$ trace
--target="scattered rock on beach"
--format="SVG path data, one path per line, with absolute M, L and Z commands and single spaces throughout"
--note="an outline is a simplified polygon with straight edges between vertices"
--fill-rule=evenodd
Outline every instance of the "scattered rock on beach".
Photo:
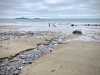
M 71 26 L 74 26 L 74 24 L 71 24 Z
M 82 34 L 82 32 L 78 30 L 76 30 L 71 33 L 75 34 Z

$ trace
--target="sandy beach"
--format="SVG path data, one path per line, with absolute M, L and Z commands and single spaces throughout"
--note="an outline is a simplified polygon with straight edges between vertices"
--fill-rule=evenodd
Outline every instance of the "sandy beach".
M 89 30 L 93 32 L 88 32 L 87 35 L 83 34 L 85 35 L 74 34 L 70 34 L 66 36 L 62 39 L 58 37 L 62 36 L 61 35 L 60 33 L 48 31 L 38 32 L 40 31 L 32 32 L 24 32 L 24 34 L 22 30 L 22 32 L 16 31 L 17 29 L 17 27 L 6 26 L 4 27 L 1 26 L 0 29 L 1 33 L 0 38 L 0 59 L 4 59 L 4 63 L 1 62 L 1 66 L 4 65 L 7 70 L 12 68 L 11 64 L 10 63 L 8 64 L 10 65 L 6 64 L 7 65 L 3 64 L 7 62 L 8 62 L 8 59 L 6 61 L 6 58 L 12 58 L 10 61 L 12 64 L 12 62 L 16 62 L 14 66 L 13 64 L 13 67 L 19 63 L 15 61 L 20 61 L 24 64 L 22 64 L 23 66 L 19 68 L 21 69 L 14 68 L 18 70 L 14 72 L 14 74 L 25 75 L 61 75 L 100 75 L 100 39 L 96 37 L 100 36 L 100 32 L 91 30 Z M 21 56 L 20 53 L 26 51 L 26 53 L 28 49 L 35 49 L 35 48 L 39 51 L 38 49 L 45 47 L 44 45 L 47 45 L 51 48 L 47 48 L 45 49 L 50 49 L 50 52 L 47 54 L 43 54 L 42 57 L 36 57 L 35 62 L 30 64 L 29 62 L 27 66 L 27 64 L 25 61 L 21 61 L 26 57 L 23 56 L 23 53 Z M 57 43 L 56 45 L 55 41 L 51 42 L 51 44 L 54 44 L 53 51 L 50 46 L 50 44 L 49 44 L 52 39 L 55 39 Z M 16 54 L 18 54 L 20 55 L 16 57 L 14 58 L 12 57 L 16 55 Z M 8 33 L 10 38 L 11 36 L 11 39 L 7 39 Z M 15 30 L 14 32 L 14 36 L 12 37 L 13 33 L 12 33 L 13 31 L 11 30 Z M 6 30 L 4 29 L 8 30 L 6 32 L 2 32 Z M 43 45 L 39 47 L 40 44 L 42 44 Z M 3 72 L 1 68 L 0 71 L 1 72 Z M 4 33 L 6 35 L 1 35 Z M 87 38 L 91 38 L 87 40 L 86 40 Z M 10 34 L 11 32 L 12 34 Z M 33 35 L 34 33 L 34 37 Z M 63 39 L 63 43 L 62 42 Z M 81 37 L 83 38 L 80 38 Z M 31 55 L 30 56 L 31 58 Z
M 100 75 L 100 0 L 0 0 L 0 75 Z
M 65 75 L 100 75 L 100 43 L 92 42 L 77 41 L 74 41 L 70 42 L 68 44 L 64 44 L 55 46 L 54 51 L 53 49 L 52 53 L 46 55 L 37 60 L 36 61 L 36 62 L 30 65 L 23 67 L 20 75 L 62 75 L 60 74 Z

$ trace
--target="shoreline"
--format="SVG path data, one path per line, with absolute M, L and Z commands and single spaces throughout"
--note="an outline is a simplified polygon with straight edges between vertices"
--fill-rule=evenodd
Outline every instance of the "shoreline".
M 80 60 L 83 59 L 87 66 L 84 67 L 86 67 L 88 66 L 88 62 L 85 61 L 84 58 L 86 54 L 87 58 L 88 59 L 92 61 L 91 57 L 92 59 L 91 53 L 88 58 L 88 55 L 88 54 L 83 53 L 83 49 L 84 50 L 89 53 L 90 53 L 92 49 L 93 53 L 92 51 L 93 56 L 94 54 L 93 52 L 96 50 L 96 52 L 94 52 L 98 55 L 96 57 L 98 58 L 96 61 L 99 61 L 99 51 L 100 39 L 96 39 L 100 37 L 99 36 L 100 32 L 98 32 L 92 31 L 92 30 L 86 34 L 87 36 L 81 35 L 73 34 L 67 34 L 69 35 L 58 33 L 59 32 L 47 31 L 10 31 L 14 28 L 10 29 L 6 32 L 5 33 L 5 29 L 3 33 L 0 33 L 0 41 L 1 45 L 0 48 L 1 52 L 0 57 L 2 58 L 7 56 L 10 57 L 11 60 L 9 61 L 12 62 L 18 61 L 23 62 L 21 63 L 25 65 L 29 62 L 24 61 L 27 59 L 23 60 L 25 55 L 23 56 L 24 53 L 23 52 L 27 53 L 29 50 L 29 55 L 31 51 L 31 47 L 34 52 L 33 48 L 40 49 L 41 52 L 41 48 L 45 49 L 44 46 L 45 48 L 49 44 L 52 39 L 54 40 L 52 44 L 55 44 L 53 51 L 51 47 L 47 49 L 50 51 L 49 54 L 44 55 L 40 58 L 32 62 L 33 61 L 29 61 L 30 64 L 26 66 L 18 67 L 16 64 L 16 71 L 14 73 L 18 73 L 18 75 L 21 69 L 21 71 L 20 75 L 24 75 L 28 74 L 32 75 L 33 73 L 32 69 L 33 70 L 34 70 L 35 75 L 53 74 L 51 73 L 54 72 L 54 75 L 60 75 L 60 73 L 64 72 L 63 75 L 66 75 L 66 73 L 67 72 L 63 71 L 65 68 L 60 71 L 58 67 L 58 69 L 54 68 L 51 67 L 57 67 L 57 65 L 61 64 L 63 64 L 59 66 L 61 67 L 59 68 L 63 68 L 65 64 L 63 63 L 63 62 L 70 61 L 69 62 L 73 62 L 74 59 L 75 61 L 78 64 L 73 64 L 73 66 L 75 66 L 73 69 L 77 74 L 77 70 L 74 68 L 77 67 L 79 71 L 81 67 L 77 66 L 81 63 L 78 59 L 78 61 L 73 57 L 81 58 Z M 95 73 L 95 70 L 91 69 L 92 68 L 87 68 L 91 70 L 88 70 L 91 74 L 92 75 Z M 18 37 L 16 38 L 8 39 L 2 38 L 1 40 L 1 37 L 4 37 L 9 36 L 10 38 L 13 37 L 14 34 L 14 37 Z M 44 64 L 47 64 L 50 69 L 46 67 L 43 67 L 45 68 L 41 70 L 42 67 L 45 66 Z M 11 68 L 11 64 L 9 62 L 10 66 L 7 66 L 7 71 Z M 86 41 L 80 39 L 80 37 L 84 38 L 82 37 L 84 36 Z M 69 56 L 69 52 L 72 58 L 66 60 Z M 83 73 L 84 74 L 88 75 L 86 70 L 84 70 Z M 5 59 L 3 59 L 5 63 L 9 60 Z M 80 57 L 79 53 L 84 56 L 82 58 Z M 96 33 L 92 34 L 94 35 L 89 34 L 91 33 L 91 31 Z M 56 57 L 57 60 L 53 60 L 55 59 L 50 57 Z M 66 55 L 65 56 L 66 51 L 64 50 L 66 50 L 68 51 Z M 94 64 L 91 64 L 94 68 L 95 66 Z M 95 68 L 98 70 L 98 75 L 99 75 L 99 69 Z M 46 72 L 44 73 L 41 71 L 43 71 L 46 70 Z M 73 72 L 68 71 L 69 74 Z M 63 59 L 64 61 L 61 63 L 60 63 L 62 60 Z M 53 59 L 52 64 L 48 62 L 51 62 Z M 86 40 L 90 40 L 88 38 L 92 39 L 89 41 Z M 77 57 L 76 52 L 79 56 Z M 74 50 L 78 50 L 79 51 L 74 51 Z M 98 63 L 96 66 L 99 66 Z M 55 42 L 59 43 L 60 44 L 56 44 L 57 43 Z M 43 64 L 41 62 L 44 61 Z M 92 70 L 93 72 L 93 73 L 90 71 Z M 59 57 L 62 56 L 63 58 Z M 95 56 L 94 55 L 93 59 L 95 57 Z M 55 61 L 57 64 L 56 66 Z M 36 50 L 35 50 L 36 52 L 38 51 Z M 13 56 L 16 55 L 16 57 Z M 38 57 L 39 56 L 35 57 L 38 58 Z M 19 60 L 20 58 L 21 60 L 21 61 Z M 71 63 L 68 64 L 71 65 Z M 83 64 L 84 63 L 80 64 L 83 65 Z M 70 66 L 71 68 L 73 67 L 71 66 Z M 76 39 L 78 40 L 73 40 Z M 70 40 L 69 42 L 67 41 Z M 61 54 L 63 53 L 64 55 Z M 3 62 L 2 64 L 4 65 Z M 12 65 L 14 66 L 13 63 Z M 34 67 L 37 66 L 39 67 Z M 0 31 L 2 32 L 2 30 Z M 66 65 L 68 65 L 67 63 Z M 38 72 L 39 70 L 40 72 Z M 9 71 L 8 73 L 10 73 Z M 12 73 L 14 72 L 10 72 Z M 48 54 L 48 51 L 47 52 Z M 19 54 L 16 54 L 17 53 Z M 41 66 L 38 66 L 39 65 Z M 18 68 L 20 69 L 17 69 Z

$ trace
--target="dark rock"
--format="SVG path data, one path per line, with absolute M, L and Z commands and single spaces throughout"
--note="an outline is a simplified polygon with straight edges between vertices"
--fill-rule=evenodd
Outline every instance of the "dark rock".
M 55 72 L 55 70 L 50 71 L 53 72 Z
M 90 24 L 87 25 L 90 26 Z
M 71 24 L 71 26 L 74 26 L 74 24 Z
M 1 45 L 0 47 L 2 47 Z
M 78 30 L 76 30 L 71 33 L 75 34 L 82 34 L 82 32 Z
M 0 75 L 4 75 L 2 73 L 2 69 L 0 69 Z

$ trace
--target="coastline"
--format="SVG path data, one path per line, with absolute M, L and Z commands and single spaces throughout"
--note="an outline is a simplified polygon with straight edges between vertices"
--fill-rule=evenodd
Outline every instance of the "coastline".
M 29 65 L 25 66 L 21 69 L 21 71 L 20 75 L 27 75 L 27 74 L 31 75 L 35 74 L 36 75 L 56 75 L 60 75 L 62 74 L 65 75 L 67 74 L 74 75 L 72 74 L 77 75 L 83 74 L 88 75 L 94 75 L 96 73 L 98 75 L 100 74 L 99 64 L 100 60 L 99 58 L 100 56 L 99 51 L 100 53 L 100 46 L 99 48 L 100 43 L 100 39 L 96 38 L 99 37 L 100 37 L 100 32 L 95 27 L 95 30 L 91 30 L 91 28 L 90 27 L 87 34 L 77 35 L 69 34 L 64 36 L 57 32 L 49 31 L 38 31 L 38 30 L 34 32 L 35 31 L 15 31 L 18 29 L 22 27 L 15 27 L 13 28 L 13 26 L 5 26 L 1 28 L 1 30 L 2 34 L 6 33 L 6 35 L 0 36 L 0 46 L 1 44 L 0 48 L 1 52 L 0 54 L 0 58 L 11 57 L 15 56 L 15 55 L 28 49 L 32 49 L 37 48 L 39 44 L 49 44 L 52 39 L 60 37 L 60 36 L 65 38 L 61 39 L 65 42 L 68 42 L 65 44 L 59 44 L 55 45 L 51 53 L 44 55 L 38 59 L 33 63 Z M 85 41 L 78 38 L 82 36 L 84 36 Z M 4 39 L 6 38 L 4 37 L 8 36 L 12 39 Z M 88 38 L 92 39 L 88 41 L 87 40 Z M 5 29 L 7 30 L 5 33 Z M 91 36 L 91 32 L 93 33 Z M 10 34 L 13 33 L 15 33 L 14 34 Z M 13 37 L 12 35 L 13 35 L 15 36 Z M 73 40 L 76 39 L 78 40 Z M 13 31 L 11 30 L 15 30 Z M 77 71 L 76 69 L 77 67 Z M 2 38 L 3 37 L 5 38 Z
M 15 27 L 11 26 L 0 26 L 0 30 L 2 33 L 1 34 L 7 33 L 6 34 L 6 35 L 2 35 L 4 36 L 1 35 L 0 40 L 0 44 L 1 42 L 0 47 L 0 58 L 4 58 L 9 57 L 16 55 L 16 54 L 28 49 L 32 48 L 36 48 L 38 44 L 43 44 L 41 43 L 46 44 L 47 43 L 54 38 L 58 37 L 60 34 L 59 33 L 55 33 L 50 31 L 44 32 L 43 36 L 40 32 L 36 31 L 35 33 L 37 33 L 32 36 L 31 35 L 33 32 L 28 31 L 30 32 L 21 31 L 23 32 L 19 31 L 17 31 L 18 28 L 22 28 L 23 27 L 19 27 L 13 26 Z M 21 33 L 25 33 L 23 34 L 21 36 Z M 13 34 L 14 36 L 13 35 L 12 37 L 12 33 L 15 33 Z M 8 34 L 10 34 L 11 34 L 11 35 L 7 35 Z M 5 31 L 6 29 L 6 32 Z M 25 36 L 22 36 L 23 35 Z

